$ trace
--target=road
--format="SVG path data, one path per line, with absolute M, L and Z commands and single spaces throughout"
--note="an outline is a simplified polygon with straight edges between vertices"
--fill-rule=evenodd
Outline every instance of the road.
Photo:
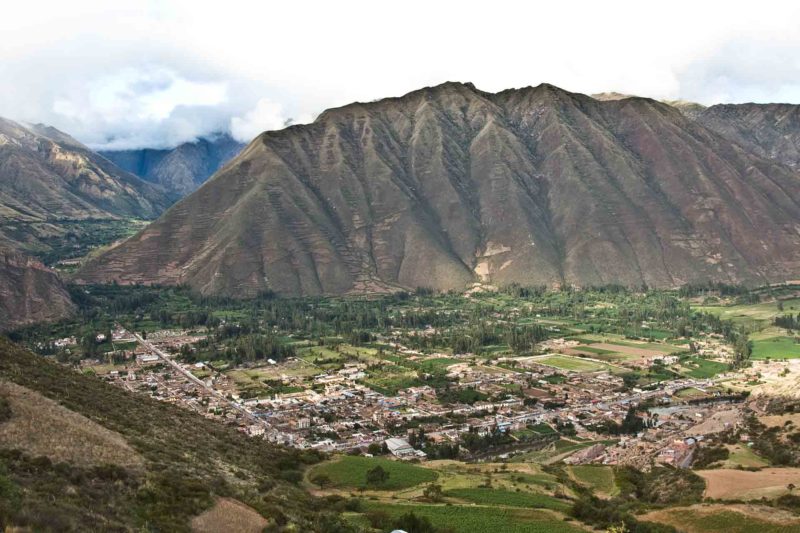
M 163 361 L 190 381 L 200 387 L 204 389 L 221 401 L 227 404 L 232 408 L 244 415 L 245 418 L 254 423 L 269 427 L 265 421 L 257 417 L 243 406 L 227 398 L 222 394 L 195 376 L 188 370 L 184 368 L 176 362 L 164 352 L 135 332 L 129 330 L 138 343 L 154 353 Z

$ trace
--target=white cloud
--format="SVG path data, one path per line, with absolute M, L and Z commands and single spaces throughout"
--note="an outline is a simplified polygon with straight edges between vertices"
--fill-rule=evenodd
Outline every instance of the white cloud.
M 164 146 L 229 128 L 241 139 L 257 134 L 260 129 L 280 127 L 285 118 L 307 116 L 329 107 L 390 96 L 449 80 L 474 82 L 479 88 L 490 91 L 549 82 L 570 90 L 588 93 L 612 90 L 661 98 L 687 98 L 704 102 L 786 100 L 800 103 L 800 35 L 796 29 L 800 4 L 773 0 L 719 3 L 678 0 L 667 6 L 632 1 L 543 3 L 411 0 L 401 3 L 354 1 L 255 2 L 230 0 L 223 5 L 195 0 L 150 1 L 56 0 L 46 2 L 8 2 L 0 19 L 0 116 L 55 125 L 93 146 Z
M 255 108 L 249 111 L 242 117 L 233 117 L 231 120 L 230 131 L 233 137 L 243 142 L 247 142 L 263 131 L 280 129 L 286 125 L 287 119 L 284 115 L 283 106 L 262 97 L 257 103 Z

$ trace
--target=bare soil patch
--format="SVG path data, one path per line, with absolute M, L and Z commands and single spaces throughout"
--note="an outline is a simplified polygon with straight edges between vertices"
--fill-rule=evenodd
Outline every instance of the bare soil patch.
M 93 466 L 105 464 L 114 464 L 129 468 L 138 468 L 144 466 L 144 460 L 126 441 L 121 435 L 102 426 L 80 414 L 70 410 L 37 392 L 10 382 L 0 381 L 0 395 L 8 398 L 11 408 L 11 418 L 0 424 L 0 447 L 22 450 L 33 456 L 46 456 L 55 462 L 66 462 L 83 466 Z
M 800 468 L 766 468 L 755 472 L 733 469 L 721 469 L 697 471 L 698 475 L 702 476 L 706 481 L 706 487 L 705 496 L 720 499 L 755 499 L 764 496 L 772 497 L 788 492 L 787 485 L 792 484 L 800 487 Z
M 793 414 L 775 415 L 767 415 L 758 417 L 759 421 L 768 427 L 783 427 L 787 422 L 791 422 L 795 427 L 800 427 L 800 413 L 791 413 Z
M 592 348 L 596 348 L 638 357 L 648 357 L 663 356 L 665 352 L 649 349 L 622 345 L 601 343 L 596 343 L 591 345 Z
M 227 531 L 241 533 L 260 533 L 270 522 L 252 508 L 235 499 L 227 498 L 220 498 L 212 508 L 193 519 L 191 523 L 191 529 L 196 533 L 215 533 Z

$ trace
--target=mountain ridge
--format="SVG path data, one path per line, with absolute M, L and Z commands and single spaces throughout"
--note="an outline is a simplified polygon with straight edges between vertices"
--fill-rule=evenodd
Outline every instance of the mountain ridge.
M 224 133 L 200 138 L 191 142 L 183 143 L 172 149 L 104 150 L 97 152 L 125 170 L 132 173 L 149 182 L 159 184 L 172 194 L 182 197 L 194 191 L 208 178 L 243 149 L 246 145 L 235 140 L 228 134 Z
M 800 215 L 800 182 L 791 168 L 760 157 L 690 119 L 672 106 L 645 98 L 600 101 L 547 84 L 489 94 L 469 84 L 451 82 L 368 103 L 355 103 L 325 111 L 314 123 L 261 134 L 220 172 L 143 232 L 87 264 L 75 278 L 82 282 L 187 283 L 207 294 L 251 295 L 266 289 L 285 294 L 335 294 L 427 286 L 443 290 L 464 288 L 473 283 L 677 285 L 700 280 L 759 283 L 795 275 L 800 267 L 800 235 L 794 225 Z
M 0 232 L 0 243 L 28 253 L 38 253 L 49 249 L 47 239 L 65 238 L 72 230 L 63 227 L 86 221 L 115 221 L 132 218 L 151 219 L 159 215 L 171 202 L 159 187 L 149 184 L 122 170 L 66 134 L 48 126 L 39 125 L 27 126 L 5 119 L 0 118 Z

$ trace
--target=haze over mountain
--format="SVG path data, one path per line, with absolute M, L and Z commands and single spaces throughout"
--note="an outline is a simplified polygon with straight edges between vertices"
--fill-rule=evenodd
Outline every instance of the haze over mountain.
M 172 203 L 162 190 L 120 169 L 63 132 L 43 125 L 26 126 L 0 117 L 0 242 L 14 248 L 32 253 L 46 251 L 50 245 L 46 242 L 65 236 L 76 223 L 130 218 L 151 219 L 156 217 Z
M 99 153 L 123 169 L 153 183 L 157 183 L 170 193 L 182 197 L 197 189 L 203 182 L 242 150 L 245 145 L 232 138 L 229 134 L 225 133 L 208 138 L 201 138 L 194 142 L 184 143 L 172 149 L 148 149 L 113 151 L 100 151 Z
M 439 289 L 461 289 L 476 281 L 498 284 L 605 284 L 673 286 L 699 280 L 752 283 L 783 280 L 800 274 L 800 178 L 791 168 L 760 156 L 693 121 L 669 105 L 645 98 L 600 101 L 548 85 L 489 94 L 469 84 L 448 83 L 368 104 L 357 103 L 323 113 L 313 124 L 262 134 L 205 185 L 135 237 L 88 263 L 76 278 L 84 282 L 187 283 L 204 293 L 244 296 L 268 289 L 284 294 L 330 294 L 427 286 Z

